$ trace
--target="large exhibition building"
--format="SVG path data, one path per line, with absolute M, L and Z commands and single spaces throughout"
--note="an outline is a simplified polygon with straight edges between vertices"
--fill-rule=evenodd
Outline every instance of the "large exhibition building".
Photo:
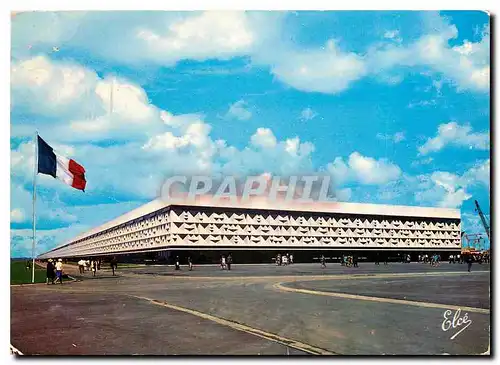
M 219 201 L 215 205 L 211 199 L 198 199 L 192 203 L 170 204 L 157 199 L 87 232 L 58 247 L 39 256 L 39 258 L 116 257 L 126 259 L 141 257 L 162 261 L 174 255 L 185 259 L 188 255 L 196 262 L 216 262 L 221 254 L 231 253 L 235 262 L 270 262 L 277 253 L 293 253 L 296 262 L 309 261 L 321 254 L 332 257 L 355 252 L 362 259 L 372 260 L 377 254 L 388 256 L 392 259 L 401 254 L 410 254 L 414 260 L 419 254 L 436 253 L 443 255 L 461 253 L 461 231 L 460 210 L 454 209 L 330 202 L 299 203 L 295 202 L 271 202 L 264 199 L 254 199 L 244 202 Z

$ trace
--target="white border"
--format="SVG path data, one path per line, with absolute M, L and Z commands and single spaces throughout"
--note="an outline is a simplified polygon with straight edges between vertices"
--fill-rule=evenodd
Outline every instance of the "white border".
M 55 1 L 17 0 L 3 0 L 0 4 L 2 19 L 0 26 L 1 42 L 3 53 L 1 58 L 3 75 L 2 82 L 3 87 L 0 102 L 2 104 L 3 120 L 0 124 L 1 135 L 5 142 L 0 145 L 2 150 L 0 154 L 0 170 L 3 175 L 0 181 L 0 189 L 3 202 L 10 201 L 10 187 L 9 174 L 10 150 L 6 138 L 10 133 L 10 102 L 9 76 L 10 72 L 10 11 L 15 10 L 155 10 L 231 9 L 266 10 L 281 10 L 285 9 L 304 10 L 322 10 L 326 9 L 345 10 L 368 9 L 387 10 L 391 9 L 398 10 L 486 10 L 498 15 L 500 4 L 499 0 L 477 0 L 473 2 L 452 0 L 421 0 L 417 2 L 406 2 L 395 0 L 388 0 L 366 1 L 358 0 L 331 2 L 317 0 L 272 2 L 268 0 L 248 0 L 244 1 L 228 0 L 195 1 L 191 0 L 169 2 L 145 0 L 138 1 L 126 0 L 112 0 L 104 1 L 100 0 L 72 1 L 59 0 Z M 2 247 L 4 259 L 10 257 L 10 227 L 10 207 L 5 203 L 1 210 L 1 233 L 4 238 Z M 3 290 L 7 291 L 4 297 L 10 298 L 10 272 L 9 265 L 4 265 Z M 10 333 L 10 326 L 1 326 L 1 342 L 6 345 L 9 341 Z M 10 319 L 10 300 L 1 302 L 4 316 Z M 5 345 L 3 355 L 5 360 L 9 362 L 14 360 Z M 417 362 L 437 364 L 440 359 L 418 359 Z M 493 144 L 500 146 L 500 138 L 497 131 Z M 73 359 L 58 360 L 58 363 L 73 363 Z M 498 36 L 496 36 L 494 50 L 497 55 L 498 43 Z M 179 363 L 182 361 L 169 358 L 167 363 Z M 493 261 L 496 263 L 500 255 L 494 253 Z M 498 227 L 497 218 L 494 214 L 494 227 Z M 493 103 L 498 106 L 498 92 Z M 342 359 L 340 363 L 347 363 L 349 359 Z M 31 360 L 35 363 L 42 363 L 42 360 Z M 498 332 L 498 315 L 495 324 Z M 500 176 L 495 172 L 495 182 Z M 94 360 L 93 362 L 101 363 L 105 360 Z M 370 359 L 363 359 L 359 362 L 368 362 Z M 271 359 L 278 362 L 288 360 Z M 478 362 L 482 360 L 468 360 L 472 362 Z M 219 359 L 209 360 L 218 363 Z M 493 228 L 493 233 L 496 239 L 496 232 Z M 257 358 L 251 362 L 260 360 Z M 494 290 L 498 287 L 496 283 Z

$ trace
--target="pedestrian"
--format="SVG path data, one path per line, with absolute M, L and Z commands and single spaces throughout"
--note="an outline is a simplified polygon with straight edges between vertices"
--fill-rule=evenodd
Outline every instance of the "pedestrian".
M 54 284 L 55 274 L 54 270 L 55 270 L 54 264 L 52 259 L 49 259 L 47 264 L 46 271 L 46 282 L 48 286 L 50 280 L 51 284 Z
M 231 266 L 233 259 L 232 261 L 232 256 L 230 253 L 227 258 L 227 268 L 230 272 L 231 268 Z
M 176 256 L 175 266 L 175 270 L 180 270 L 180 261 L 179 256 Z
M 411 263 L 411 256 L 409 253 L 407 256 L 407 263 Z
M 115 256 L 111 259 L 110 265 L 111 263 L 112 275 L 115 276 L 115 271 L 117 268 L 117 260 Z
M 84 269 L 85 261 L 81 259 L 78 262 L 79 272 L 80 274 L 84 274 Z
M 293 264 L 293 254 L 290 254 L 289 259 L 289 263 L 292 264 Z
M 56 264 L 55 266 L 56 270 L 56 278 L 55 282 L 59 281 L 60 284 L 64 283 L 63 282 L 62 278 L 63 272 L 63 265 L 61 257 Z
M 321 264 L 321 268 L 326 268 L 326 260 L 324 256 L 325 255 L 321 255 L 320 260 Z
M 282 262 L 285 267 L 288 263 L 288 260 L 286 255 L 283 255 L 282 258 Z
M 353 267 L 359 267 L 358 264 L 358 259 L 357 255 L 353 255 Z
M 468 266 L 468 272 L 472 272 L 471 271 L 473 260 L 472 255 L 468 254 L 467 253 L 465 260 Z
M 97 266 L 97 262 L 96 260 L 92 260 L 91 263 L 92 274 L 94 278 L 96 275 Z
M 192 271 L 193 267 L 193 266 L 192 262 L 191 257 L 188 257 L 189 272 L 190 271 Z

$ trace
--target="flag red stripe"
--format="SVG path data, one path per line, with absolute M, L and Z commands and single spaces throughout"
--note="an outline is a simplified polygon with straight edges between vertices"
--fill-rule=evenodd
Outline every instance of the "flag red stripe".
M 72 184 L 71 186 L 77 189 L 81 190 L 85 191 L 86 181 L 83 175 L 74 175 Z
M 69 162 L 69 172 L 76 176 L 84 176 L 85 171 L 84 167 L 78 164 L 77 162 L 72 159 L 70 159 Z

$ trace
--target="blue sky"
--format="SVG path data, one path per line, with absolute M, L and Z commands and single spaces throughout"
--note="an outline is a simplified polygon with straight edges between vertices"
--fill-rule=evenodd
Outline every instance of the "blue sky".
M 12 17 L 11 92 L 11 256 L 31 254 L 31 194 L 33 163 L 32 141 L 35 130 L 60 153 L 74 159 L 86 167 L 88 184 L 85 193 L 74 190 L 47 176 L 38 176 L 38 254 L 86 230 L 122 214 L 158 196 L 164 178 L 176 174 L 220 174 L 244 176 L 267 173 L 281 176 L 311 172 L 330 173 L 338 200 L 343 201 L 461 208 L 464 229 L 470 233 L 484 232 L 473 206 L 476 198 L 489 217 L 490 133 L 489 88 L 490 60 L 489 19 L 486 13 L 466 11 L 446 12 L 205 12 L 67 12 L 19 13 Z M 113 88 L 113 110 L 110 114 L 110 90 Z

